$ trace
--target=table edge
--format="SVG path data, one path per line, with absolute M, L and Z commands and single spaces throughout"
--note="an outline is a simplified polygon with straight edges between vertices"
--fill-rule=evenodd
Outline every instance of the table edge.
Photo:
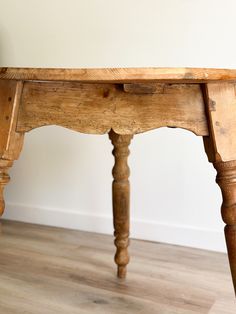
M 236 69 L 230 69 L 198 68 L 157 68 L 153 67 L 145 68 L 77 68 L 79 69 L 71 68 L 28 68 L 6 67 L 0 67 L 0 79 L 9 80 L 31 80 L 54 81 L 67 81 L 90 82 L 104 82 L 117 83 L 140 82 L 181 82 L 186 83 L 188 82 L 197 83 L 213 81 L 236 81 Z

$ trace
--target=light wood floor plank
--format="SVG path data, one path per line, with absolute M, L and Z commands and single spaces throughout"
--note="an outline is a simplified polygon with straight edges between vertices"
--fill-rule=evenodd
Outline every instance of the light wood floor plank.
M 229 314 L 236 313 L 233 291 L 227 258 L 225 254 L 157 243 L 133 240 L 130 249 L 132 257 L 128 270 L 128 276 L 126 280 L 120 280 L 116 278 L 116 268 L 113 261 L 114 248 L 113 243 L 113 237 L 99 234 L 6 221 L 2 220 L 0 238 L 0 313 L 8 314 L 38 314 L 65 313 L 76 314 L 99 313 L 116 314 L 136 313 L 155 314 Z

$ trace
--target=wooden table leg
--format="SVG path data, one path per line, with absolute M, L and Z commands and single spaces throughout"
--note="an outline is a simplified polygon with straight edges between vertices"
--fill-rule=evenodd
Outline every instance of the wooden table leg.
M 132 139 L 132 135 L 121 135 L 117 134 L 113 131 L 110 131 L 109 136 L 114 148 L 112 153 L 113 153 L 115 160 L 115 164 L 112 173 L 114 178 L 112 187 L 113 199 L 113 215 L 115 243 L 117 250 L 115 256 L 115 261 L 118 266 L 118 272 L 117 274 L 119 278 L 125 278 L 126 274 L 126 267 L 129 262 L 129 255 L 128 251 L 129 241 L 130 213 L 130 194 L 129 173 L 130 173 L 127 161 L 129 153 L 129 149 L 128 147 Z
M 216 181 L 219 185 L 221 189 L 223 198 L 223 202 L 221 208 L 223 221 L 226 223 L 225 230 L 225 234 L 229 260 L 235 292 L 236 294 L 236 161 L 230 161 L 228 162 L 218 162 L 214 163 L 214 166 L 217 171 Z
M 210 83 L 205 86 L 206 105 L 208 118 L 210 136 L 204 138 L 205 149 L 208 156 L 209 161 L 212 162 L 217 172 L 216 181 L 221 189 L 223 200 L 221 209 L 223 221 L 225 222 L 225 234 L 229 261 L 235 292 L 236 294 L 236 122 L 236 108 L 235 83 Z
M 8 172 L 9 168 L 13 165 L 14 160 L 16 160 L 19 156 L 23 143 L 24 134 L 16 132 L 16 129 L 18 113 L 23 86 L 23 82 L 11 81 L 0 81 L 0 216 L 3 214 L 5 206 L 4 198 L 3 194 L 4 188 L 10 179 Z
M 3 213 L 5 208 L 4 196 L 3 195 L 4 188 L 8 182 L 9 182 L 10 178 L 7 171 L 8 171 L 9 167 L 11 167 L 13 163 L 12 161 L 0 159 L 0 215 L 1 217 Z

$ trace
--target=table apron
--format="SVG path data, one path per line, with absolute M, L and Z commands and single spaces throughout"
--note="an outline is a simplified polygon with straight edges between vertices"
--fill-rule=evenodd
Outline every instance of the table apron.
M 38 127 L 46 125 L 57 125 L 78 131 L 83 133 L 102 134 L 109 132 L 112 128 L 117 134 L 134 134 L 143 132 L 160 127 L 177 127 L 186 129 L 200 136 L 206 136 L 209 134 L 205 109 L 204 99 L 201 86 L 200 84 L 165 84 L 156 83 L 146 88 L 142 85 L 139 90 L 136 83 L 135 87 L 119 84 L 108 83 L 98 84 L 71 82 L 29 81 L 24 83 L 17 122 L 16 132 L 26 132 Z

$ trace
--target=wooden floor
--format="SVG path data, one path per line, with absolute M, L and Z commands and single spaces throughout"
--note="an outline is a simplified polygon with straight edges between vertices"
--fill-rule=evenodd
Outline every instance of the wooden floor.
M 6 221 L 2 220 L 1 224 L 0 247 L 0 314 L 49 314 L 53 313 L 62 314 L 86 313 L 101 314 L 198 314 L 202 313 L 219 314 L 236 314 L 236 308 L 226 255 L 199 250 L 163 244 L 132 240 L 130 249 L 132 256 L 127 279 L 123 280 L 116 279 L 116 271 L 113 261 L 114 250 L 113 237 L 77 231 L 27 224 Z

